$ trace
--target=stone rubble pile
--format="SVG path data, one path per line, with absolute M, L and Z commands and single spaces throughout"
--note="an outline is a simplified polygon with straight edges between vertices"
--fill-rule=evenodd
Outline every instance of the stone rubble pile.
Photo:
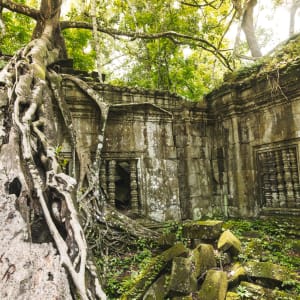
M 183 236 L 189 239 L 191 247 L 187 248 L 183 243 L 177 243 L 154 258 L 151 264 L 137 278 L 134 286 L 126 293 L 122 295 L 121 299 L 161 300 L 165 299 L 176 300 L 229 300 L 252 299 L 264 299 L 268 300 L 279 299 L 300 299 L 300 297 L 279 289 L 283 282 L 295 279 L 286 268 L 267 262 L 250 261 L 243 263 L 238 262 L 237 257 L 242 250 L 241 243 L 237 237 L 229 230 L 222 232 L 222 221 L 191 221 L 183 224 Z

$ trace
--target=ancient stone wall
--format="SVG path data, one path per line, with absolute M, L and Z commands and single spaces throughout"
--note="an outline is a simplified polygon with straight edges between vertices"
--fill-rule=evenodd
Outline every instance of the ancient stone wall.
M 107 124 L 104 136 L 103 163 L 99 170 L 103 187 L 112 205 L 129 214 L 145 216 L 157 221 L 163 221 L 173 219 L 198 219 L 204 216 L 221 215 L 249 217 L 264 213 L 298 214 L 300 208 L 299 161 L 300 133 L 300 112 L 299 63 L 278 71 L 224 85 L 207 96 L 204 102 L 200 103 L 189 102 L 171 93 L 112 86 L 98 83 L 94 80 L 89 82 L 110 106 Z M 71 108 L 79 144 L 86 154 L 92 156 L 95 151 L 101 120 L 101 113 L 86 94 L 69 81 L 64 81 L 65 99 Z M 70 139 L 66 133 L 61 132 L 61 140 L 64 155 L 71 160 Z
M 207 97 L 208 109 L 210 117 L 216 120 L 211 138 L 213 153 L 212 161 L 214 178 L 217 183 L 217 192 L 214 196 L 221 205 L 223 213 L 233 216 L 254 216 L 261 213 L 282 214 L 298 213 L 300 207 L 299 170 L 300 114 L 300 96 L 299 81 L 300 67 L 296 65 L 287 69 L 266 74 L 262 77 L 226 86 L 214 92 Z

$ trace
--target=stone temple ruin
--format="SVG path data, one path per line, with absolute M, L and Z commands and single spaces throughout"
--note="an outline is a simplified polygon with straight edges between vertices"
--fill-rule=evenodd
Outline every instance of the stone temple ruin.
M 186 219 L 198 219 L 204 216 L 217 215 L 251 217 L 261 214 L 300 214 L 299 158 L 300 144 L 300 61 L 299 56 L 290 63 L 280 68 L 275 68 L 260 74 L 259 69 L 245 76 L 241 74 L 206 96 L 203 102 L 197 103 L 189 101 L 167 92 L 143 90 L 134 88 L 118 87 L 102 84 L 82 73 L 77 73 L 98 91 L 106 103 L 111 104 L 104 136 L 103 162 L 99 170 L 103 189 L 106 193 L 111 204 L 123 211 L 159 221 Z M 84 91 L 77 88 L 71 81 L 64 80 L 64 92 L 66 100 L 71 109 L 79 142 L 87 156 L 95 152 L 101 120 L 101 112 Z M 70 143 L 66 132 L 61 131 L 62 154 L 70 161 L 68 168 L 72 170 Z M 74 69 L 61 65 L 61 73 L 74 73 Z

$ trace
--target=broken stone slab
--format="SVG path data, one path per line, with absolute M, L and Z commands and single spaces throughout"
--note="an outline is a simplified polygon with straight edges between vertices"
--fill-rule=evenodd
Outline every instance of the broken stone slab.
M 161 276 L 152 284 L 143 297 L 143 300 L 164 300 L 167 295 L 169 291 L 169 282 L 168 275 L 165 274 Z
M 240 263 L 236 263 L 229 269 L 228 274 L 228 283 L 229 287 L 232 287 L 238 285 L 241 280 L 247 276 L 247 274 L 245 269 Z
M 221 271 L 217 270 L 209 270 L 198 294 L 199 299 L 212 300 L 224 300 L 226 297 L 227 289 L 228 285 L 227 280 L 227 276 L 226 272 Z
M 272 290 L 274 289 L 265 288 L 259 285 L 252 283 L 244 281 L 243 280 L 240 284 L 241 288 L 242 287 L 250 294 L 253 299 L 261 299 L 268 300 L 281 299 L 296 300 L 300 300 L 300 296 L 276 289 Z
M 217 246 L 219 250 L 223 252 L 228 251 L 231 255 L 235 256 L 239 254 L 241 251 L 241 244 L 240 240 L 229 230 L 225 230 L 221 235 L 218 241 L 218 242 Z
M 208 220 L 204 221 L 190 221 L 183 223 L 183 237 L 191 239 L 210 240 L 216 240 L 220 235 L 222 231 L 222 229 L 223 221 L 211 220 Z
M 247 262 L 244 266 L 247 276 L 253 278 L 267 281 L 271 281 L 280 283 L 287 280 L 291 279 L 291 276 L 287 268 L 268 262 L 258 262 L 250 261 L 252 262 Z
M 197 277 L 195 276 L 194 269 L 194 265 L 190 258 L 189 260 L 189 258 L 178 257 L 173 258 L 172 267 L 170 278 L 170 282 L 169 287 L 171 295 L 172 294 L 186 295 L 197 290 Z
M 214 249 L 212 245 L 201 243 L 203 244 L 199 244 L 196 248 L 191 251 L 190 258 L 191 261 L 194 266 L 194 273 L 196 278 L 197 278 L 208 270 L 212 268 L 215 268 L 217 265 L 214 253 Z
M 134 299 L 138 300 L 143 298 L 143 296 L 152 283 L 155 281 L 158 276 L 166 266 L 168 262 L 172 261 L 176 257 L 187 255 L 188 250 L 183 243 L 176 244 L 159 255 L 153 258 L 146 268 L 137 276 L 133 283 L 133 286 L 125 293 L 119 298 L 122 300 L 129 300 Z

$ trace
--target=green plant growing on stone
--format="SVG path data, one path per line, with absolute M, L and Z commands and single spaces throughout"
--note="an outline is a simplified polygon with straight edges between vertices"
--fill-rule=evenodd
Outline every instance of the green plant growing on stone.
M 239 285 L 236 290 L 237 294 L 241 297 L 242 300 L 247 299 L 257 299 L 257 297 L 256 297 L 249 291 L 248 291 L 246 287 Z
M 55 155 L 59 164 L 63 171 L 66 171 L 66 168 L 69 162 L 69 160 L 63 157 L 62 150 L 62 145 L 57 145 L 55 148 Z

